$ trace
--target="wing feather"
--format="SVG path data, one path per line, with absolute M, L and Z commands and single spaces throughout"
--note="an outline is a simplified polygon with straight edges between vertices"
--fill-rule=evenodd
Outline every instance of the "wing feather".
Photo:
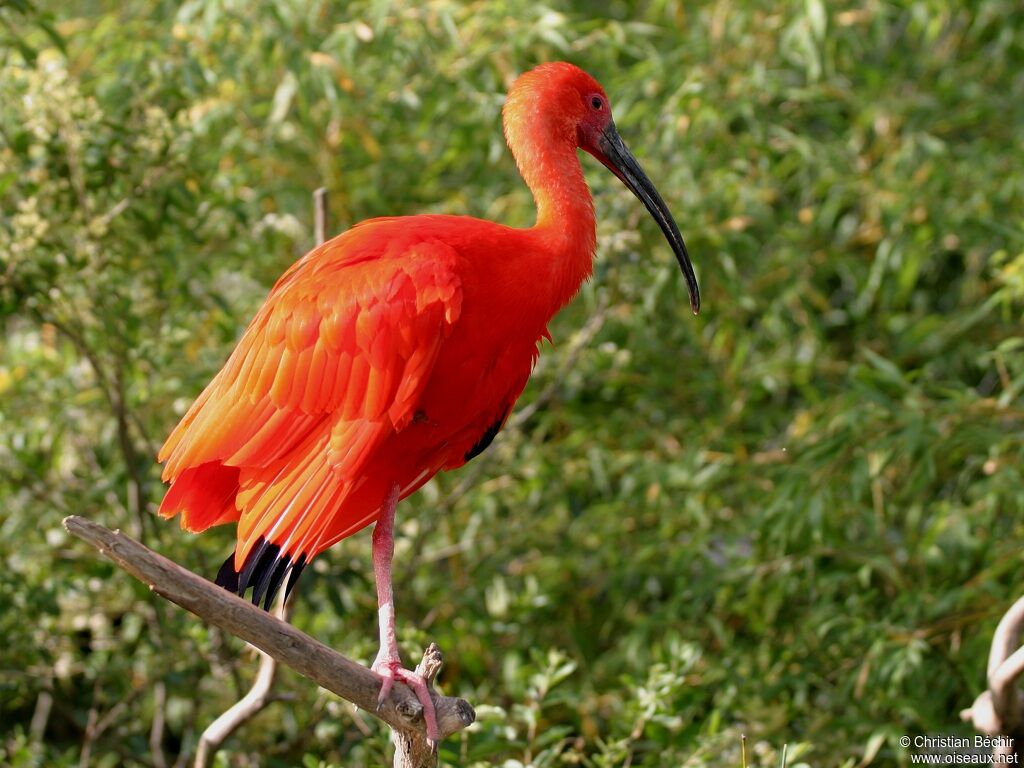
M 282 277 L 248 328 L 230 358 L 168 438 L 158 457 L 165 463 L 164 478 L 173 484 L 160 511 L 168 517 L 201 497 L 200 489 L 179 488 L 176 483 L 216 475 L 212 469 L 196 472 L 198 467 L 238 468 L 236 473 L 215 476 L 238 477 L 234 503 L 239 523 L 235 563 L 237 569 L 261 537 L 282 547 L 282 553 L 314 555 L 307 547 L 319 541 L 334 517 L 344 513 L 344 498 L 360 480 L 360 472 L 386 438 L 408 425 L 442 344 L 462 310 L 457 253 L 439 242 L 426 242 L 370 259 L 334 264 L 329 247 L 312 253 Z M 190 520 L 226 522 L 232 519 L 223 481 L 217 482 L 214 497 Z M 334 254 L 334 261 L 344 261 L 344 255 Z

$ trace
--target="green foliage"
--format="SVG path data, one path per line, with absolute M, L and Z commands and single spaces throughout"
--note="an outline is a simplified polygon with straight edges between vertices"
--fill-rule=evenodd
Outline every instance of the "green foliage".
M 596 277 L 558 320 L 522 406 L 545 399 L 469 468 L 435 480 L 400 509 L 396 584 L 406 653 L 434 638 L 450 656 L 443 686 L 478 704 L 479 724 L 441 750 L 449 765 L 739 765 L 739 733 L 749 733 L 758 765 L 778 765 L 779 750 L 816 765 L 905 764 L 900 734 L 950 731 L 983 683 L 988 638 L 1000 614 L 1022 590 L 1024 387 L 1024 151 L 1024 18 L 1011 0 L 870 2 L 841 9 L 817 0 L 770 3 L 507 3 L 279 2 L 34 3 L 0 2 L 0 436 L 0 763 L 60 766 L 87 765 L 158 766 L 151 731 L 158 708 L 167 722 L 156 740 L 169 765 L 246 686 L 255 662 L 239 645 L 160 601 L 64 533 L 59 520 L 71 512 L 124 528 L 195 571 L 211 575 L 232 544 L 229 529 L 194 538 L 152 515 L 161 493 L 155 449 L 224 358 L 275 277 L 311 245 L 311 189 L 327 184 L 336 232 L 367 216 L 443 210 L 528 225 L 532 208 L 500 137 L 501 96 L 516 73 L 546 59 L 570 59 L 597 75 L 610 93 L 618 124 L 680 220 L 702 282 L 705 310 L 693 319 L 666 247 L 636 200 L 588 159 L 601 225 Z M 287 672 L 280 686 L 295 699 L 273 705 L 228 742 L 219 765 L 381 765 L 389 748 L 381 726 Z M 323 556 L 307 579 L 295 623 L 350 655 L 370 660 L 375 640 L 368 538 L 360 534 Z M 42 739 L 30 725 L 44 694 L 53 698 Z M 596 337 L 570 341 L 587 322 Z

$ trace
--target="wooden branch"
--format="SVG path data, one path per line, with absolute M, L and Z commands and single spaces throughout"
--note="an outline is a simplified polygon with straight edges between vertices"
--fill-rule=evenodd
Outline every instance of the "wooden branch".
M 1009 690 L 1020 673 L 1019 664 L 1016 674 L 1009 674 L 1004 667 L 1018 653 L 1022 628 L 1024 624 L 1024 597 L 1017 600 L 1006 612 L 998 624 L 992 640 L 987 671 L 989 687 L 1003 710 L 1008 702 Z
M 1018 647 L 1024 627 L 1024 596 L 1009 608 L 1000 621 L 993 635 L 987 669 L 988 690 L 979 695 L 970 708 L 961 711 L 961 719 L 972 724 L 976 730 L 991 736 L 1008 736 L 1013 740 L 1010 744 L 996 746 L 992 753 L 997 756 L 1019 755 L 1024 744 L 1024 698 L 1015 683 L 1024 671 L 1024 647 Z
M 326 188 L 320 187 L 314 191 L 314 235 L 317 247 L 327 240 L 328 216 L 328 207 L 327 198 L 328 192 Z
M 235 595 L 147 548 L 127 535 L 77 516 L 71 516 L 64 519 L 64 527 L 72 534 L 91 544 L 119 567 L 149 586 L 154 593 L 184 608 L 207 622 L 243 639 L 317 684 L 377 717 L 398 733 L 426 741 L 422 706 L 407 686 L 396 682 L 378 710 L 377 702 L 382 680 L 377 674 L 331 649 L 320 642 Z M 475 721 L 474 709 L 463 699 L 439 695 L 431 688 L 441 738 L 447 738 Z M 426 768 L 436 763 L 432 761 L 407 764 L 415 768 Z

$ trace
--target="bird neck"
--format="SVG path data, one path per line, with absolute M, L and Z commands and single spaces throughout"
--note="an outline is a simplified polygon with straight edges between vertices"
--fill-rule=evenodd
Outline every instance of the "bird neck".
M 510 146 L 521 173 L 534 198 L 537 208 L 537 222 L 527 233 L 534 242 L 532 264 L 534 286 L 544 285 L 542 291 L 549 303 L 547 310 L 549 317 L 571 300 L 592 271 L 596 242 L 596 229 L 593 201 L 583 173 L 574 143 L 559 139 L 536 140 L 537 133 L 530 132 L 523 137 L 526 141 L 510 141 Z

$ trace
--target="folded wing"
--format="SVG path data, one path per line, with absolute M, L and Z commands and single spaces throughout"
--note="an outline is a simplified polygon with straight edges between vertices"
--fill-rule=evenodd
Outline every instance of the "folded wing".
M 424 242 L 375 258 L 344 258 L 345 237 L 325 244 L 298 263 L 277 283 L 227 362 L 173 431 L 158 455 L 165 466 L 162 478 L 172 484 L 159 510 L 166 518 L 181 513 L 183 529 L 200 531 L 217 524 L 239 520 L 233 571 L 240 572 L 256 546 L 275 548 L 275 559 L 292 563 L 311 559 L 322 534 L 345 512 L 344 499 L 359 483 L 361 471 L 384 440 L 409 424 L 442 344 L 460 315 L 462 294 L 457 272 L 458 254 L 442 243 Z

